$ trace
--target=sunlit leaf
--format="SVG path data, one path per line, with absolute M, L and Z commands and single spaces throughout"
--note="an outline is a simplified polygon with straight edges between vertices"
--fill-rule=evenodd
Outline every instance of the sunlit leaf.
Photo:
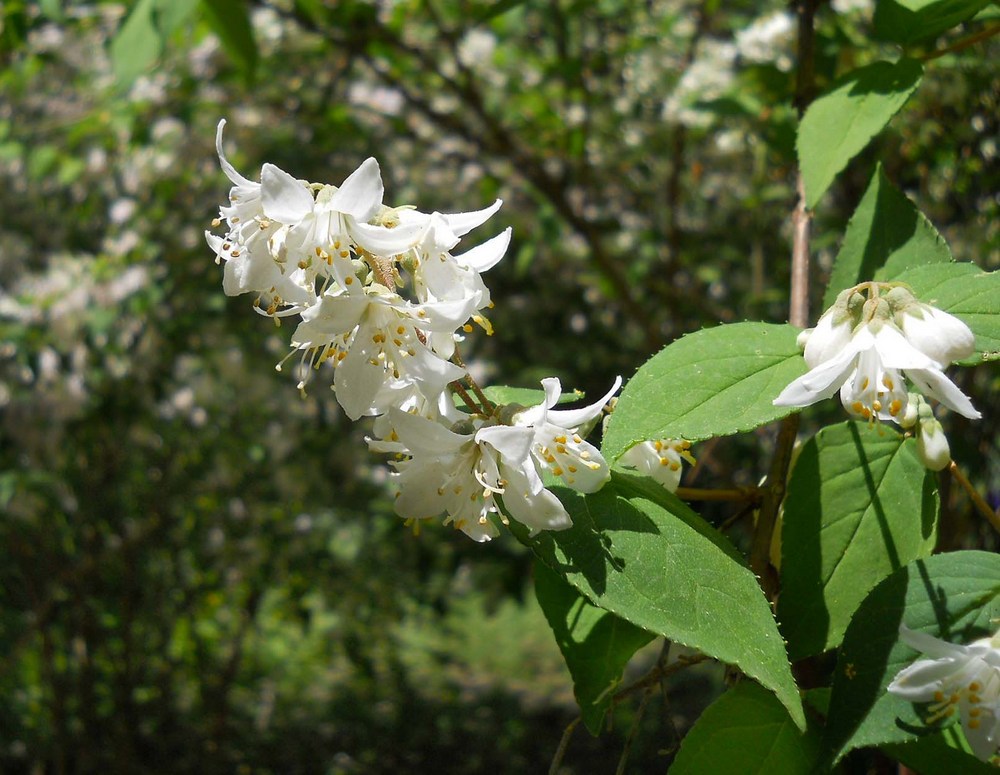
M 626 385 L 608 425 L 602 451 L 609 460 L 615 460 L 630 447 L 644 440 L 663 438 L 684 438 L 692 441 L 750 430 L 787 415 L 792 409 L 774 406 L 772 401 L 786 385 L 805 372 L 805 365 L 796 342 L 798 330 L 791 326 L 745 322 L 701 330 L 685 336 L 669 345 L 647 361 Z
M 923 73 L 923 66 L 915 60 L 903 59 L 895 63 L 879 62 L 850 72 L 829 91 L 815 100 L 808 108 L 800 124 L 796 145 L 800 167 L 805 186 L 807 206 L 814 207 L 837 175 L 888 123 L 907 101 L 919 83 Z

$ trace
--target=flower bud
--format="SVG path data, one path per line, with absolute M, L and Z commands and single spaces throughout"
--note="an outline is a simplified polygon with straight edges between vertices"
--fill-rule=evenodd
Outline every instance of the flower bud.
M 919 424 L 919 430 L 917 436 L 917 452 L 924 465 L 932 471 L 939 471 L 948 466 L 951 461 L 949 444 L 940 423 L 935 419 L 931 418 L 930 420 L 922 420 Z
M 898 418 L 898 422 L 901 427 L 905 429 L 909 429 L 915 426 L 919 418 L 919 410 L 924 400 L 921 394 L 910 392 L 908 396 L 907 404 L 902 416 Z

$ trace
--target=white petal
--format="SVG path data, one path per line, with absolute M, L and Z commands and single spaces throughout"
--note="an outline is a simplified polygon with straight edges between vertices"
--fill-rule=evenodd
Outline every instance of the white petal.
M 442 216 L 452 231 L 457 237 L 461 237 L 480 225 L 490 218 L 502 206 L 502 200 L 497 199 L 493 204 L 486 208 L 476 211 L 462 213 L 446 214 Z
M 805 345 L 803 356 L 810 368 L 814 368 L 820 364 L 833 358 L 848 345 L 852 337 L 852 329 L 849 318 L 845 318 L 838 324 L 834 326 L 834 318 L 842 314 L 833 307 L 821 317 L 815 328 L 811 330 Z
M 229 179 L 235 184 L 242 187 L 253 187 L 259 185 L 251 181 L 239 174 L 227 159 L 224 153 L 222 144 L 223 130 L 226 124 L 226 119 L 221 119 L 217 128 L 216 147 L 222 169 Z
M 942 367 L 952 362 L 971 356 L 975 350 L 975 336 L 966 324 L 955 316 L 926 304 L 917 304 L 914 313 L 902 313 L 900 322 L 903 333 L 913 346 L 939 363 Z
M 481 428 L 475 435 L 476 443 L 489 444 L 502 455 L 506 463 L 516 467 L 528 460 L 534 437 L 534 433 L 532 429 L 513 426 L 504 426 L 498 425 Z
M 510 243 L 512 229 L 509 227 L 498 235 L 467 251 L 454 257 L 455 262 L 462 266 L 466 266 L 477 272 L 486 272 L 502 259 Z
M 981 413 L 974 408 L 969 397 L 964 394 L 946 375 L 935 367 L 927 369 L 908 369 L 907 374 L 914 383 L 919 386 L 925 394 L 936 399 L 945 406 L 970 419 L 981 419 Z
M 817 366 L 788 385 L 772 403 L 778 406 L 791 406 L 804 407 L 830 397 L 839 389 L 848 378 L 855 366 L 855 361 L 859 353 L 857 335 L 849 345 L 839 352 L 836 357 Z
M 384 190 L 378 163 L 374 158 L 370 157 L 355 170 L 332 196 L 329 203 L 329 208 L 353 217 L 360 222 L 367 221 L 378 212 L 382 201 Z
M 393 256 L 407 251 L 414 245 L 420 234 L 420 226 L 415 224 L 400 225 L 390 228 L 358 222 L 350 224 L 350 236 L 363 248 L 376 255 L 383 256 Z
M 288 225 L 295 225 L 313 211 L 314 197 L 304 184 L 273 164 L 264 164 L 261 173 L 261 197 L 265 216 L 272 220 Z
M 954 659 L 947 658 L 934 660 L 919 660 L 899 672 L 887 688 L 890 693 L 910 702 L 926 702 L 934 699 L 934 694 L 946 685 L 961 667 Z
M 350 419 L 356 420 L 368 412 L 379 389 L 386 378 L 384 366 L 374 358 L 375 353 L 370 353 L 371 337 L 362 329 L 357 336 L 346 357 L 335 369 L 334 384 L 338 401 Z
M 576 428 L 600 415 L 604 407 L 621 386 L 622 378 L 617 375 L 611 388 L 602 398 L 592 404 L 578 409 L 560 410 L 549 409 L 547 420 L 553 424 L 569 429 Z
M 912 369 L 920 369 L 937 368 L 937 362 L 915 348 L 894 325 L 887 324 L 880 327 L 874 334 L 874 345 L 881 361 L 887 368 L 907 370 Z
M 503 495 L 503 503 L 513 518 L 530 528 L 532 536 L 540 530 L 563 530 L 572 526 L 572 521 L 566 509 L 555 495 L 545 488 L 537 489 L 533 487 L 526 468 L 511 469 L 505 468 L 504 472 L 508 485 Z

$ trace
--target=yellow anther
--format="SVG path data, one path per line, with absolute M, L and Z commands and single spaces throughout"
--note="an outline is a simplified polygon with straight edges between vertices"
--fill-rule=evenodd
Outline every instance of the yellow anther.
M 890 415 L 894 417 L 902 410 L 902 404 L 900 400 L 895 400 L 890 403 L 889 407 L 889 411 Z
M 213 228 L 217 227 L 221 225 L 221 220 L 218 218 L 214 218 L 211 222 L 211 224 Z
M 865 377 L 863 382 L 861 386 L 861 391 L 867 390 L 870 383 L 869 377 Z
M 568 438 L 564 435 L 559 435 L 561 436 L 556 436 L 554 437 L 554 441 L 558 444 L 565 444 Z
M 349 255 L 349 251 L 345 250 L 341 250 L 339 253 L 340 257 L 346 259 Z
M 405 332 L 405 328 L 403 325 L 399 325 L 396 330 L 398 334 L 403 335 Z
M 567 468 L 570 473 L 576 473 L 578 469 L 574 466 L 570 464 Z
M 557 466 L 552 469 L 553 474 L 557 476 L 560 476 L 564 473 L 562 468 L 558 466 Z
M 347 276 L 345 279 L 345 285 L 349 285 L 353 284 L 354 280 L 353 276 Z
M 894 388 L 894 383 L 889 375 L 884 375 L 882 381 L 883 385 L 889 390 L 892 391 Z
M 473 330 L 473 326 L 469 324 L 465 323 L 467 324 L 463 324 L 462 329 L 465 333 L 471 333 Z
M 875 399 L 872 404 L 872 409 L 876 412 L 881 411 L 882 407 L 882 403 L 879 399 Z

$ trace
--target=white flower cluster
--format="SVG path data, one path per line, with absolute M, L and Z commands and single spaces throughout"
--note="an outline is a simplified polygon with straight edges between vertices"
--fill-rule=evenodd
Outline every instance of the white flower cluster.
M 256 310 L 277 320 L 294 314 L 301 317 L 291 343 L 310 373 L 329 361 L 333 369 L 333 390 L 347 417 L 376 416 L 370 449 L 392 455 L 400 488 L 396 501 L 397 514 L 412 521 L 440 516 L 479 542 L 498 534 L 492 515 L 506 519 L 499 507 L 532 530 L 569 528 L 570 516 L 542 481 L 546 474 L 583 493 L 597 491 L 609 477 L 608 466 L 597 449 L 582 438 L 622 383 L 619 377 L 607 395 L 583 409 L 556 410 L 562 387 L 556 378 L 543 379 L 544 399 L 537 407 L 495 406 L 471 379 L 456 351 L 456 343 L 477 324 L 490 333 L 492 325 L 479 312 L 493 305 L 481 275 L 503 257 L 510 239 L 510 229 L 463 253 L 453 253 L 461 238 L 500 209 L 500 200 L 480 211 L 454 214 L 424 213 L 412 208 L 383 206 L 383 187 L 377 162 L 370 157 L 339 186 L 301 182 L 272 164 L 263 164 L 259 183 L 243 178 L 227 160 L 222 151 L 223 120 L 216 135 L 220 163 L 234 187 L 213 226 L 226 226 L 224 237 L 206 231 L 206 240 L 224 266 L 224 289 L 228 296 L 254 292 Z M 463 398 L 467 411 L 456 409 L 452 393 Z
M 916 428 L 921 453 L 927 466 L 938 471 L 949 462 L 947 443 L 923 396 L 933 398 L 950 409 L 972 420 L 982 417 L 965 394 L 943 373 L 948 364 L 969 357 L 974 351 L 975 337 L 960 319 L 918 300 L 906 286 L 888 283 L 864 283 L 841 293 L 832 307 L 823 314 L 815 328 L 803 332 L 799 339 L 810 371 L 787 386 L 774 401 L 774 405 L 804 407 L 832 396 L 839 388 L 842 404 L 851 415 L 869 421 L 894 421 L 905 428 Z M 921 392 L 907 392 L 903 373 Z
M 954 644 L 902 626 L 900 630 L 901 640 L 930 658 L 917 661 L 900 671 L 886 689 L 892 694 L 912 703 L 929 703 L 927 722 L 934 723 L 950 719 L 957 714 L 969 745 L 977 757 L 988 762 L 1000 753 L 1000 632 L 965 645 Z

